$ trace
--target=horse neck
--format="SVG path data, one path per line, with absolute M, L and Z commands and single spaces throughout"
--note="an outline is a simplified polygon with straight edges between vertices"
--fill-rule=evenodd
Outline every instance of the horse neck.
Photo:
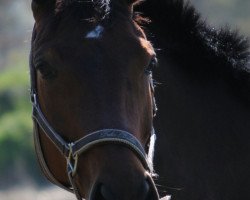
M 193 67 L 187 63 L 183 66 L 176 64 L 177 60 L 170 62 L 166 55 L 159 57 L 159 73 L 155 75 L 156 80 L 161 83 L 156 90 L 156 97 L 159 110 L 154 125 L 158 135 L 155 164 L 157 173 L 162 177 L 169 177 L 158 184 L 163 185 L 173 185 L 179 187 L 185 187 L 184 192 L 178 192 L 187 195 L 192 195 L 193 198 L 200 198 L 202 194 L 208 191 L 210 196 L 217 195 L 217 188 L 220 187 L 217 180 L 225 181 L 225 187 L 233 188 L 233 185 L 226 180 L 231 177 L 230 173 L 225 172 L 225 177 L 220 177 L 219 173 L 227 168 L 233 168 L 237 170 L 243 170 L 232 160 L 238 160 L 239 155 L 247 155 L 245 150 L 248 145 L 248 133 L 250 129 L 250 107 L 244 100 L 242 95 L 234 90 L 230 82 L 217 74 L 212 74 L 208 77 L 201 76 L 197 71 L 187 70 L 188 67 Z M 202 187 L 198 186 L 201 182 Z

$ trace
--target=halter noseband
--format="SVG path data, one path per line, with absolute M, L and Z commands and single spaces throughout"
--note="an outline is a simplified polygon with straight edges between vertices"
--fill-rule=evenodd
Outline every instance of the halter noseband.
M 105 129 L 96 131 L 89 134 L 74 142 L 67 143 L 52 127 L 46 119 L 40 108 L 36 92 L 33 90 L 31 94 L 31 99 L 33 106 L 33 111 L 32 116 L 34 121 L 35 129 L 35 143 L 37 155 L 42 169 L 47 178 L 53 183 L 63 188 L 76 194 L 77 198 L 80 200 L 82 199 L 78 191 L 74 181 L 74 175 L 76 174 L 78 157 L 83 153 L 92 148 L 98 145 L 105 144 L 118 144 L 128 148 L 133 152 L 141 162 L 144 168 L 149 171 L 152 172 L 147 160 L 147 155 L 144 149 L 139 142 L 132 134 L 122 130 L 114 129 Z M 53 143 L 64 157 L 66 158 L 67 162 L 67 169 L 68 177 L 71 185 L 71 189 L 58 182 L 54 177 L 50 171 L 44 159 L 43 153 L 40 144 L 38 126 L 43 130 L 46 135 Z

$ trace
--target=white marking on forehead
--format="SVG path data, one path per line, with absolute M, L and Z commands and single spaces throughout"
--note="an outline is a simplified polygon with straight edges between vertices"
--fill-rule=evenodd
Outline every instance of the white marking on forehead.
M 100 25 L 96 26 L 93 31 L 92 29 L 88 34 L 87 32 L 86 38 L 93 39 L 97 39 L 101 37 L 104 30 L 104 29 L 105 28 Z

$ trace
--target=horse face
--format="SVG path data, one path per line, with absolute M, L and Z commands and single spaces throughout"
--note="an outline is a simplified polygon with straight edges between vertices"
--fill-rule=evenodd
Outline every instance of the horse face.
M 32 44 L 32 62 L 36 70 L 38 96 L 41 108 L 47 119 L 57 132 L 67 141 L 74 141 L 94 131 L 102 129 L 118 129 L 130 132 L 138 139 L 145 148 L 151 134 L 153 113 L 152 91 L 150 85 L 151 77 L 144 72 L 156 54 L 141 29 L 132 18 L 132 1 L 119 1 L 93 6 L 93 2 L 69 1 L 44 1 L 34 0 L 32 4 L 34 16 L 36 21 L 34 31 L 36 35 Z M 89 199 L 137 199 L 158 199 L 157 195 L 150 177 L 136 156 L 129 149 L 116 145 L 100 145 L 90 150 L 80 157 L 76 177 L 76 183 L 81 195 Z M 66 173 L 64 169 L 65 163 L 64 159 L 45 135 L 41 133 L 40 138 L 44 156 L 50 170 L 56 179 L 65 185 L 69 184 Z

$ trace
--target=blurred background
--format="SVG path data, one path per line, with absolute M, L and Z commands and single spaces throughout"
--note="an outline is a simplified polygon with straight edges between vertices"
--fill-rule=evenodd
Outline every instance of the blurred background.
M 30 7 L 31 0 L 0 0 L 0 200 L 15 200 L 19 199 L 28 200 L 64 200 L 75 199 L 72 195 L 50 185 L 42 176 L 38 167 L 34 153 L 33 146 L 31 112 L 31 105 L 29 99 L 29 73 L 28 60 L 30 45 L 30 40 L 33 23 L 33 19 Z M 250 36 L 250 0 L 191 0 L 196 6 L 198 10 L 206 21 L 213 26 L 218 27 L 228 25 L 234 29 L 238 29 L 243 34 Z

